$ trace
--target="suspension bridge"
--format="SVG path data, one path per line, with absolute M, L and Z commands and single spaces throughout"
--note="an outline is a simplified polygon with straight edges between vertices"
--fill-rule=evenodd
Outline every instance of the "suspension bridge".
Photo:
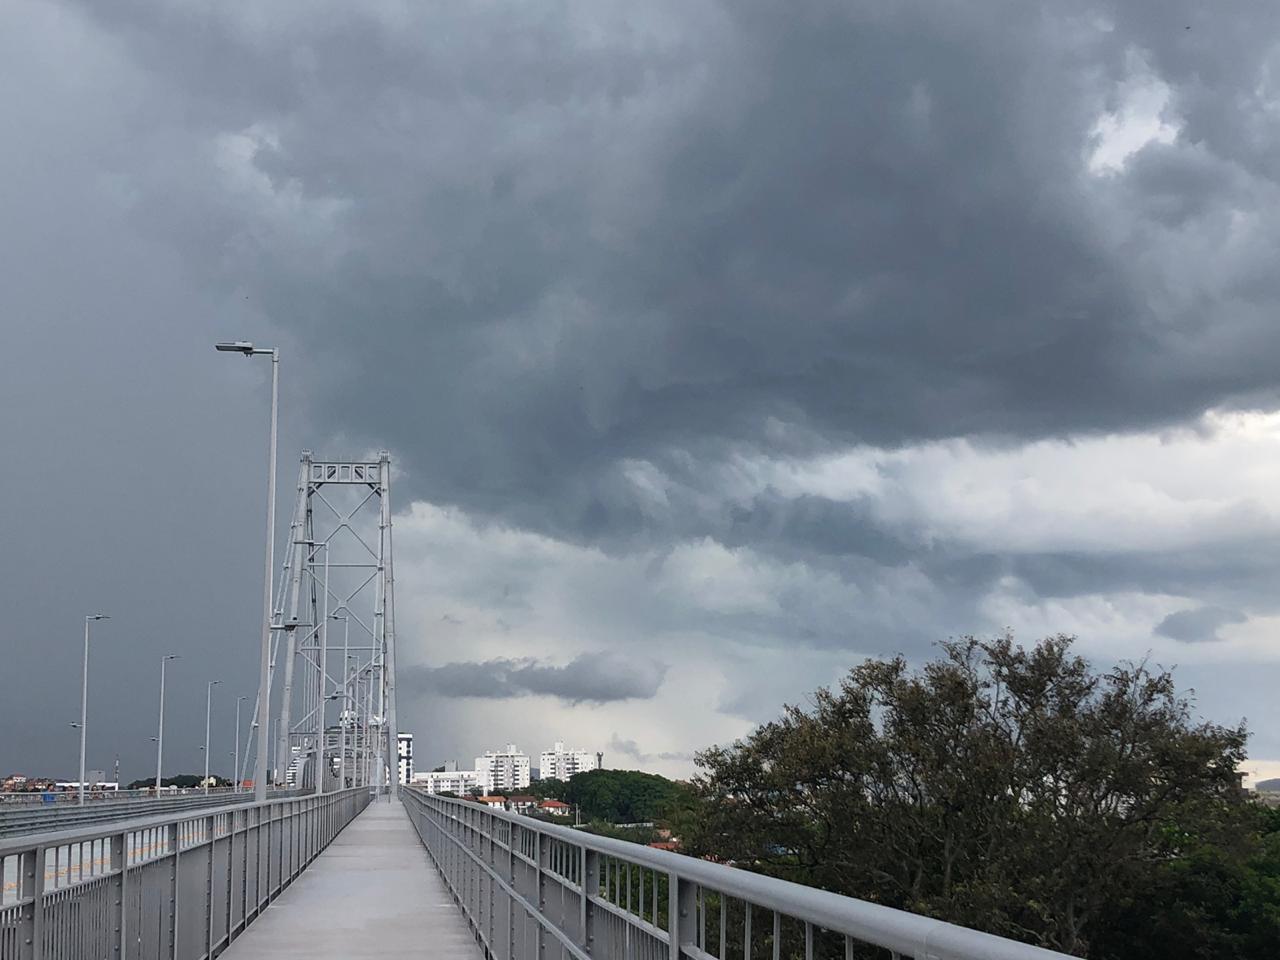
M 1064 955 L 913 914 L 709 862 L 402 786 L 394 773 L 396 737 L 394 582 L 389 459 L 323 460 L 303 451 L 286 553 L 267 605 L 266 677 L 244 752 L 269 779 L 255 795 L 235 792 L 177 798 L 139 797 L 34 810 L 0 809 L 0 960 L 265 960 L 269 958 L 484 958 L 488 960 L 679 960 L 885 957 L 921 960 L 1050 960 Z

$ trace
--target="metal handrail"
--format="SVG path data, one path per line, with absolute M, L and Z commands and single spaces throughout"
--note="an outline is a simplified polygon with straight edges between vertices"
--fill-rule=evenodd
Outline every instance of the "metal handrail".
M 0 791 L 0 807 L 10 804 L 38 806 L 57 805 L 80 805 L 80 800 L 76 790 L 67 788 L 57 788 L 44 790 Z M 85 804 L 107 803 L 157 797 L 154 787 L 126 789 L 98 789 L 86 788 Z M 244 791 L 228 785 L 211 787 L 206 791 L 204 787 L 191 787 L 181 788 L 163 787 L 158 796 L 165 797 L 230 794 Z
M 812 958 L 823 938 L 841 940 L 846 958 L 861 944 L 884 948 L 895 956 L 937 960 L 1067 960 L 1064 954 L 903 911 L 732 867 L 620 840 L 590 834 L 470 802 L 430 795 L 419 789 L 402 789 L 401 796 L 418 834 L 483 946 L 490 954 L 522 960 L 549 957 L 595 958 L 604 957 L 686 960 L 754 956 L 771 946 L 775 958 L 792 955 Z
M 211 957 L 237 937 L 370 801 L 369 789 L 354 788 L 337 792 L 253 802 L 217 805 L 0 839 L 0 960 L 77 960 L 82 957 L 159 958 L 195 960 Z
M 178 811 L 166 811 L 152 815 L 117 818 L 106 823 L 67 826 L 41 832 L 10 837 L 0 837 L 0 857 L 16 854 L 35 847 L 74 843 L 124 832 L 131 832 L 168 824 L 175 821 L 197 819 L 205 815 L 204 811 L 226 814 L 248 810 L 258 807 L 271 807 L 302 796 L 275 798 L 263 804 L 255 803 L 252 793 L 241 793 L 242 802 L 237 804 L 209 804 L 202 812 L 187 806 Z
M 50 829 L 59 829 L 61 824 L 103 823 L 133 818 L 149 812 L 174 812 L 214 806 L 224 807 L 239 803 L 251 802 L 252 793 L 226 791 L 207 795 L 195 792 L 187 794 L 132 797 L 123 799 L 93 800 L 81 805 L 74 803 L 59 803 L 48 805 L 0 802 L 0 838 L 40 832 Z M 272 799 L 280 799 L 303 794 L 302 789 L 282 788 L 271 793 Z

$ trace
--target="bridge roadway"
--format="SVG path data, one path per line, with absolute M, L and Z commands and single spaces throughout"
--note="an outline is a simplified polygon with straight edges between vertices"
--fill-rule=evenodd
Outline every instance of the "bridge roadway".
M 384 796 L 369 805 L 221 956 L 227 960 L 276 960 L 280 958 L 373 958 L 389 960 L 405 957 L 458 960 L 481 960 L 482 953 L 461 911 L 456 906 L 412 827 L 402 803 Z

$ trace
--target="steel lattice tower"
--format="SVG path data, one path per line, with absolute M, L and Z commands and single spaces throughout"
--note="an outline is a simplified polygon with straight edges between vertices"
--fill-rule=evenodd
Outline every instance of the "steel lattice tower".
M 318 771 L 325 791 L 339 786 L 339 775 L 349 785 L 387 785 L 397 793 L 394 596 L 389 455 L 383 451 L 376 460 L 322 460 L 302 452 L 295 507 L 272 622 L 272 706 L 279 705 L 272 766 L 274 782 L 316 789 Z

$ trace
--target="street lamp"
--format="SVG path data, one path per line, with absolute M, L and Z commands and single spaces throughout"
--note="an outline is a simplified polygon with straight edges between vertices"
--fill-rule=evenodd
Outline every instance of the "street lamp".
M 221 683 L 220 679 L 207 682 L 206 714 L 206 725 L 204 745 L 204 792 L 207 796 L 209 790 L 208 784 L 209 776 L 210 750 L 210 727 L 212 687 Z
M 155 790 L 158 797 L 161 789 L 163 745 L 164 713 L 165 683 L 166 666 L 169 661 L 181 658 L 177 655 L 164 655 L 161 659 L 161 669 L 159 711 L 159 722 L 158 735 L 155 739 L 157 743 L 157 767 L 155 783 Z
M 82 679 L 82 693 L 81 714 L 79 726 L 80 736 L 78 803 L 82 805 L 85 800 L 86 752 L 87 720 L 87 685 L 89 654 L 90 622 L 110 619 L 108 615 L 96 614 L 85 616 L 84 645 Z
M 234 765 L 233 769 L 234 787 L 234 792 L 240 792 L 241 781 L 239 752 L 240 720 L 240 704 L 249 697 L 243 696 L 237 698 L 236 705 L 235 733 L 234 744 Z
M 267 510 L 267 541 L 265 563 L 260 664 L 260 682 L 257 711 L 258 727 L 255 785 L 255 801 L 266 802 L 266 789 L 268 742 L 268 725 L 263 719 L 269 717 L 270 683 L 270 641 L 272 613 L 272 583 L 274 560 L 274 537 L 275 517 L 279 351 L 274 348 L 257 348 L 248 340 L 216 343 L 214 348 L 221 352 L 239 353 L 247 357 L 269 355 L 272 361 L 272 379 Z

